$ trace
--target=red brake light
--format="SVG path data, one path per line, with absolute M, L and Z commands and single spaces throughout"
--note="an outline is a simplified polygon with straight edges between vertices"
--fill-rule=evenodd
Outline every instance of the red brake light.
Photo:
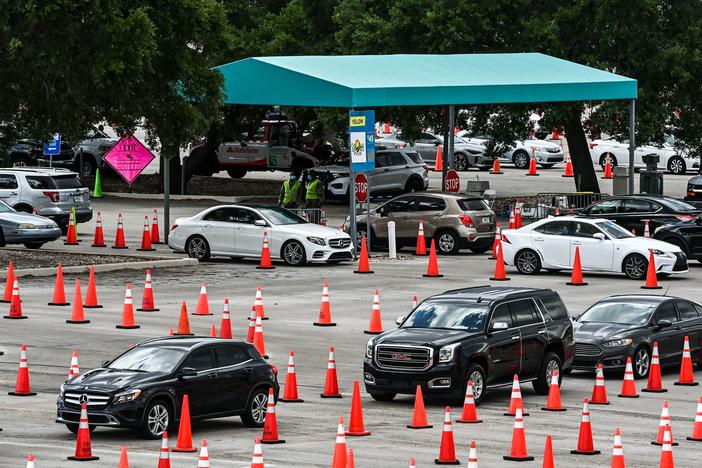
M 599 145 L 596 143 L 589 143 L 589 148 L 591 149 Z
M 178 225 L 177 224 L 173 224 L 171 227 L 171 231 L 172 231 L 178 227 Z
M 273 373 L 277 376 L 278 374 L 278 369 L 275 365 L 271 364 L 269 364 L 270 367 Z
M 467 227 L 472 228 L 474 227 L 472 218 L 468 215 L 459 215 L 459 218 L 463 225 Z
M 58 192 L 48 191 L 44 191 L 43 194 L 45 196 L 55 203 L 59 202 L 60 197 L 60 193 Z
M 681 221 L 685 221 L 684 222 L 693 220 L 694 218 L 695 220 L 695 216 L 689 215 L 676 215 L 675 218 Z
M 506 243 L 511 244 L 511 243 L 505 234 L 502 234 L 501 237 L 501 242 L 505 242 Z
M 428 173 L 429 172 L 429 168 L 428 165 L 424 164 L 423 167 L 424 171 Z

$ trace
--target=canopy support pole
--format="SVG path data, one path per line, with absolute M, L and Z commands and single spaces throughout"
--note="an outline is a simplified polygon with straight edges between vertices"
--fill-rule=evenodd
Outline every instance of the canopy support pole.
M 628 194 L 634 194 L 635 190 L 634 178 L 635 176 L 635 170 L 634 172 L 636 142 L 635 131 L 635 99 L 631 99 L 629 102 L 629 139 L 630 143 L 629 148 L 629 156 L 628 179 Z
M 455 105 L 448 105 L 448 130 L 449 140 L 447 150 L 447 163 L 448 169 L 455 169 L 454 152 L 454 139 L 455 117 Z

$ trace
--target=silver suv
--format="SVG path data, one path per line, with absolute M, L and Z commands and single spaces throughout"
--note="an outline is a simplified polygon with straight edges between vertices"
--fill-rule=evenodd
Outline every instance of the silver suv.
M 71 209 L 76 208 L 76 222 L 88 222 L 92 217 L 92 210 L 88 188 L 83 185 L 77 173 L 66 169 L 52 168 L 15 168 L 0 168 L 0 199 L 18 211 L 32 213 L 35 209 L 37 214 L 52 219 L 61 227 L 67 226 Z
M 484 146 L 466 141 L 458 136 L 454 136 L 454 166 L 457 171 L 466 171 L 471 167 L 475 167 L 481 170 L 486 170 L 492 167 L 493 162 L 492 158 L 486 155 Z M 411 147 L 419 152 L 425 162 L 433 166 L 436 161 L 437 147 L 443 144 L 443 137 L 432 133 L 423 132 L 417 140 L 413 142 Z

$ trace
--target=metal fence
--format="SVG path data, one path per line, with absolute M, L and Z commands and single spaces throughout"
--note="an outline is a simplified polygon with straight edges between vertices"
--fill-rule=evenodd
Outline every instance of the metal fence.
M 608 194 L 595 193 L 591 192 L 576 192 L 572 193 L 554 192 L 546 192 L 535 195 L 533 203 L 523 203 L 521 209 L 521 214 L 523 218 L 529 218 L 535 220 L 542 219 L 552 215 L 572 213 L 584 208 L 593 203 L 609 196 Z
M 300 208 L 296 209 L 290 209 L 288 210 L 296 214 L 311 223 L 322 225 L 326 227 L 327 221 L 326 215 L 323 209 L 319 208 Z

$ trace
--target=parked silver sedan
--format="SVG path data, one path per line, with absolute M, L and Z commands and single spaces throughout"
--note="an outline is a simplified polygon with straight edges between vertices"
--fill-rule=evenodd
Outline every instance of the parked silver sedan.
M 4 202 L 0 201 L 0 247 L 4 247 L 7 244 L 24 244 L 26 248 L 35 249 L 40 248 L 44 243 L 53 241 L 61 237 L 61 230 L 56 222 L 44 217 L 32 214 L 17 211 Z
M 466 141 L 458 136 L 454 136 L 454 166 L 457 171 L 465 171 L 472 167 L 482 170 L 486 170 L 492 167 L 493 161 L 486 155 L 484 146 Z M 438 146 L 443 144 L 443 138 L 439 135 L 427 132 L 423 132 L 417 140 L 412 143 L 411 147 L 419 152 L 425 162 L 431 166 L 435 165 Z

